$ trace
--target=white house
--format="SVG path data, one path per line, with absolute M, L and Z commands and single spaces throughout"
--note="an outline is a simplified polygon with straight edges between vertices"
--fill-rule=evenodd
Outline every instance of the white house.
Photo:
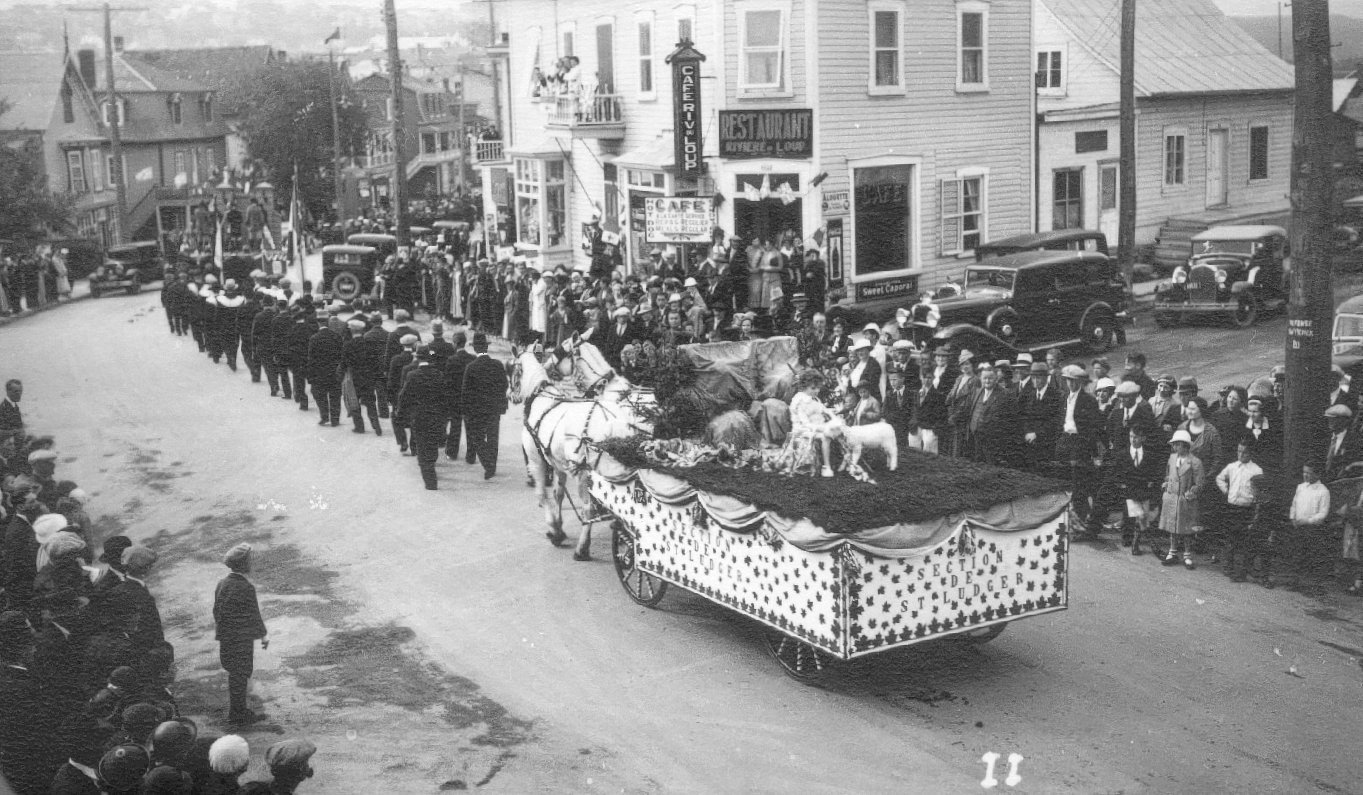
M 1134 89 L 1136 97 L 1137 243 L 1154 241 L 1169 218 L 1190 217 L 1193 224 L 1287 211 L 1291 149 L 1293 70 L 1224 16 L 1210 0 L 1141 0 L 1137 7 Z M 1044 230 L 1078 227 L 1102 229 L 1116 243 L 1118 209 L 1120 0 L 1034 0 L 1038 126 L 1037 229 Z

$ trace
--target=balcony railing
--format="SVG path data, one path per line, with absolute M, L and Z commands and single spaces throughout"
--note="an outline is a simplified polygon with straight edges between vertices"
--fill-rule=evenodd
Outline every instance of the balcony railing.
M 554 96 L 545 121 L 548 127 L 570 130 L 585 137 L 605 137 L 625 133 L 620 94 L 597 94 L 587 98 L 571 95 Z
M 504 151 L 504 142 L 500 140 L 471 140 L 474 157 L 474 162 L 479 163 L 500 162 L 505 160 Z

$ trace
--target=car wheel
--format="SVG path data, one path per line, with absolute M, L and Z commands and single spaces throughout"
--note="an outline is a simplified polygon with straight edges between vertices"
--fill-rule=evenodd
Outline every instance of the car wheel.
M 349 271 L 344 271 L 335 275 L 331 282 L 332 297 L 345 301 L 351 300 L 358 296 L 361 288 L 359 278 Z
M 1082 322 L 1080 331 L 1084 346 L 1091 352 L 1102 352 L 1108 350 L 1112 344 L 1116 322 L 1111 313 L 1104 311 L 1095 311 L 1087 314 Z
M 989 331 L 1010 346 L 1016 347 L 1018 336 L 1018 319 L 1012 315 L 994 319 L 990 324 Z
M 1257 319 L 1258 311 L 1258 302 L 1253 296 L 1243 295 L 1238 298 L 1236 305 L 1231 313 L 1232 323 L 1238 328 L 1245 328 L 1253 325 Z

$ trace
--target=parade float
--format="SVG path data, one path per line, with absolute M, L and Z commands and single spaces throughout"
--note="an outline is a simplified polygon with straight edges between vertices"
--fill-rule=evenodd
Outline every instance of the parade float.
M 584 524 L 610 523 L 612 562 L 624 590 L 638 604 L 656 608 L 670 587 L 680 587 L 761 623 L 766 649 L 790 676 L 816 682 L 841 662 L 890 649 L 949 637 L 978 642 L 994 639 L 1010 622 L 1067 608 L 1069 496 L 1063 484 L 1027 473 L 910 450 L 899 451 L 897 469 L 871 464 L 871 477 L 790 475 L 779 449 L 743 448 L 709 438 L 653 438 L 635 421 L 617 424 L 613 434 L 578 433 L 573 470 L 585 480 Z M 793 367 L 793 339 L 683 346 L 693 392 L 718 405 L 739 394 L 755 402 Z M 646 417 L 665 415 L 671 397 L 660 390 Z

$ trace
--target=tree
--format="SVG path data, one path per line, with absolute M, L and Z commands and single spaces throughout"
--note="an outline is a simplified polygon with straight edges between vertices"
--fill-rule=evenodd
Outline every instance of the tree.
M 334 200 L 332 116 L 330 107 L 329 64 L 324 61 L 287 61 L 262 66 L 249 77 L 244 93 L 249 114 L 242 128 L 250 156 L 267 168 L 278 197 L 291 196 L 296 167 L 299 196 L 313 217 L 328 217 Z M 364 112 L 348 85 L 338 77 L 336 85 L 342 155 L 362 153 L 367 122 Z
M 45 236 L 49 232 L 63 231 L 71 226 L 72 203 L 66 194 L 55 194 L 48 189 L 43 163 L 40 140 L 35 137 L 27 137 L 0 142 L 0 239 L 21 239 Z M 0 118 L 8 109 L 8 103 L 0 101 Z

